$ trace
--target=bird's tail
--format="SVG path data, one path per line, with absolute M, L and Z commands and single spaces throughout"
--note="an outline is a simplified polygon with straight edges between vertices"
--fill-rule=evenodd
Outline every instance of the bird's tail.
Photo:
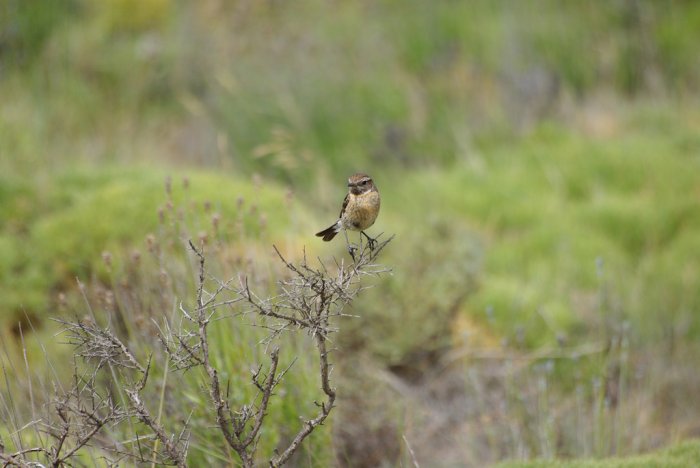
M 332 240 L 338 233 L 341 229 L 341 225 L 340 220 L 326 229 L 319 232 L 314 235 L 321 237 L 327 242 Z

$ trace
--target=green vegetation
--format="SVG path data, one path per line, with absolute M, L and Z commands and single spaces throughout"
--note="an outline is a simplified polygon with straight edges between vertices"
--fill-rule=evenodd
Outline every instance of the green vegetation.
M 473 229 L 482 233 L 489 245 L 483 270 L 484 278 L 478 292 L 470 297 L 468 304 L 473 313 L 482 313 L 491 307 L 502 334 L 515 322 L 536 322 L 526 335 L 528 342 L 543 344 L 585 322 L 590 331 L 595 331 L 595 322 L 575 302 L 576 293 L 595 294 L 603 281 L 618 281 L 617 276 L 627 276 L 615 286 L 624 304 L 634 304 L 634 311 L 623 310 L 617 320 L 630 320 L 641 333 L 659 336 L 661 318 L 677 313 L 676 320 L 687 321 L 700 304 L 696 285 L 699 273 L 695 252 L 700 245 L 693 241 L 700 222 L 700 210 L 690 194 L 696 189 L 698 161 L 692 157 L 700 148 L 688 149 L 687 144 L 700 129 L 684 127 L 657 129 L 652 134 L 636 130 L 614 139 L 591 140 L 561 128 L 550 126 L 543 127 L 516 145 L 493 145 L 482 158 L 478 172 L 467 168 L 454 169 L 448 174 L 438 170 L 412 175 L 399 184 L 396 200 L 410 196 L 411 190 L 423 194 L 403 216 L 410 216 L 413 223 L 420 223 L 420 216 L 439 204 L 441 216 L 469 220 Z M 647 291 L 646 301 L 637 303 L 635 298 L 640 290 Z M 692 337 L 698 332 L 695 326 L 685 331 Z M 543 324 L 552 333 L 543 333 Z M 685 272 L 679 277 L 674 270 Z M 666 130 L 666 138 L 658 138 Z
M 222 240 L 232 242 L 251 239 L 267 239 L 266 232 L 288 227 L 293 216 L 304 216 L 290 206 L 282 189 L 268 186 L 263 192 L 252 182 L 238 178 L 192 171 L 173 179 L 174 189 L 170 196 L 166 195 L 166 171 L 115 168 L 110 170 L 80 169 L 57 173 L 39 187 L 21 183 L 5 185 L 4 237 L 1 245 L 5 260 L 2 265 L 0 309 L 7 318 L 21 316 L 25 311 L 36 317 L 41 316 L 51 298 L 47 291 L 69 289 L 75 286 L 75 278 L 87 279 L 101 270 L 102 252 L 118 252 L 127 248 L 143 249 L 146 236 L 160 230 L 159 219 L 176 204 L 186 208 L 178 222 L 194 236 L 217 230 L 228 233 Z M 219 226 L 211 225 L 215 216 Z
M 339 329 L 337 356 L 342 409 L 306 450 L 304 459 L 321 467 L 335 456 L 340 464 L 410 463 L 409 441 L 421 463 L 443 455 L 448 465 L 518 459 L 631 456 L 614 461 L 572 461 L 573 466 L 680 465 L 698 451 L 695 443 L 635 459 L 632 455 L 693 433 L 700 407 L 690 396 L 698 383 L 687 356 L 698 356 L 700 292 L 700 120 L 699 3 L 681 0 L 609 2 L 514 1 L 250 2 L 147 0 L 10 0 L 0 6 L 0 362 L 9 377 L 24 376 L 23 345 L 36 378 L 48 378 L 45 350 L 67 364 L 70 350 L 55 343 L 53 317 L 87 314 L 76 280 L 86 285 L 88 301 L 104 314 L 106 290 L 135 321 L 134 297 L 153 312 L 164 306 L 155 299 L 161 264 L 153 259 L 153 241 L 163 244 L 176 298 L 190 293 L 192 269 L 181 249 L 188 238 L 205 240 L 221 276 L 255 270 L 267 291 L 273 287 L 272 243 L 292 258 L 345 256 L 344 242 L 320 243 L 312 234 L 333 221 L 344 193 L 343 179 L 356 170 L 374 176 L 382 194 L 382 213 L 369 234 L 397 235 L 381 261 L 395 270 L 360 297 Z M 265 449 L 270 449 L 307 408 L 315 383 L 304 381 L 315 364 L 301 360 L 271 414 Z M 216 337 L 222 364 L 234 373 L 259 356 L 257 331 L 221 327 Z M 414 429 L 447 424 L 439 409 L 445 407 L 466 441 L 462 453 L 435 452 L 436 436 Z M 192 452 L 193 464 L 226 459 L 216 439 L 203 435 Z M 201 402 L 196 376 L 188 376 L 186 401 Z M 117 295 L 122 281 L 139 285 L 130 297 Z
M 502 467 L 521 468 L 628 468 L 638 467 L 651 468 L 655 467 L 672 468 L 676 467 L 681 468 L 695 465 L 700 457 L 700 442 L 692 441 L 677 444 L 667 449 L 646 455 L 623 458 L 614 458 L 599 460 L 555 461 L 541 461 L 506 463 L 498 465 Z

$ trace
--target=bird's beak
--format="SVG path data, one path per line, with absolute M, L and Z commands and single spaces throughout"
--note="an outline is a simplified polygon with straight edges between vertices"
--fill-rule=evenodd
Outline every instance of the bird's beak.
M 357 184 L 354 184 L 350 182 L 348 182 L 348 187 L 352 187 L 356 185 Z

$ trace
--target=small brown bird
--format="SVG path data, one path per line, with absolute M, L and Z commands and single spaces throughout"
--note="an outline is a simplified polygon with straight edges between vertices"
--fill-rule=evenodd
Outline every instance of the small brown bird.
M 344 200 L 338 220 L 332 225 L 326 229 L 317 233 L 316 236 L 322 237 L 324 241 L 331 241 L 341 229 L 346 230 L 359 231 L 367 238 L 371 245 L 375 241 L 362 231 L 367 229 L 374 224 L 380 209 L 380 195 L 371 177 L 363 173 L 358 173 L 351 176 L 348 180 L 349 191 Z

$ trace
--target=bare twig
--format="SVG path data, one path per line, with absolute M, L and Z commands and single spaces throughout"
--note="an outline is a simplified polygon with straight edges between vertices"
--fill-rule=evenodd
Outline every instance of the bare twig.
M 270 462 L 270 467 L 277 467 L 282 465 L 287 462 L 303 441 L 315 428 L 323 423 L 333 409 L 336 396 L 336 392 L 330 385 L 329 375 L 330 371 L 330 366 L 328 360 L 328 354 L 326 350 L 325 339 L 323 335 L 318 334 L 316 338 L 317 343 L 321 360 L 320 361 L 321 384 L 323 391 L 327 397 L 327 401 L 319 404 L 320 408 L 319 414 L 315 418 L 305 421 L 302 427 L 287 448 L 279 455 L 272 458 Z
M 312 339 L 318 358 L 319 386 L 324 401 L 314 402 L 318 409 L 314 415 L 305 418 L 288 443 L 269 457 L 269 465 L 276 467 L 289 462 L 306 438 L 327 419 L 335 406 L 336 391 L 331 382 L 332 367 L 328 342 L 337 328 L 336 317 L 347 316 L 342 311 L 366 287 L 361 280 L 367 276 L 377 276 L 390 271 L 374 262 L 392 238 L 383 241 L 375 240 L 356 248 L 352 263 L 334 260 L 330 267 L 319 261 L 319 267 L 309 265 L 305 252 L 300 263 L 289 262 L 275 246 L 274 250 L 286 270 L 286 276 L 278 282 L 279 288 L 277 295 L 261 297 L 252 290 L 246 277 L 222 281 L 208 277 L 206 257 L 203 248 L 188 242 L 198 264 L 193 307 L 173 301 L 173 311 L 180 314 L 174 325 L 172 317 L 155 326 L 158 340 L 172 368 L 180 372 L 199 367 L 204 371 L 212 415 L 225 442 L 239 457 L 244 467 L 253 467 L 259 459 L 257 448 L 275 390 L 295 362 L 295 357 L 287 367 L 280 367 L 280 348 L 270 343 L 282 334 L 302 331 Z M 52 442 L 49 447 L 20 448 L 17 452 L 7 453 L 0 446 L 0 460 L 4 465 L 29 466 L 33 459 L 42 457 L 52 466 L 67 466 L 82 449 L 92 446 L 104 428 L 125 422 L 145 426 L 151 433 L 140 436 L 134 427 L 130 440 L 118 442 L 101 440 L 99 445 L 102 452 L 116 454 L 116 460 L 105 460 L 108 465 L 127 458 L 136 463 L 160 463 L 186 467 L 189 444 L 189 417 L 176 432 L 167 430 L 166 424 L 149 409 L 149 384 L 153 355 L 145 357 L 143 351 L 135 352 L 110 327 L 102 328 L 92 310 L 91 319 L 58 320 L 69 343 L 89 367 L 82 375 L 76 365 L 71 388 L 66 392 L 58 392 L 52 403 L 54 419 L 42 421 L 41 426 Z M 218 320 L 241 317 L 257 318 L 255 325 L 270 333 L 259 342 L 270 347 L 268 364 L 256 366 L 250 378 L 257 392 L 249 403 L 233 405 L 228 384 L 223 388 L 219 369 L 210 349 L 209 325 Z M 98 387 L 98 376 L 108 376 L 112 386 Z M 111 396 L 115 387 L 122 396 L 118 405 Z M 164 382 L 158 393 L 161 405 L 166 389 Z
M 144 404 L 138 390 L 126 389 L 126 392 L 136 412 L 137 417 L 147 426 L 154 431 L 155 435 L 165 448 L 166 456 L 171 460 L 179 467 L 186 467 L 186 453 L 187 443 L 184 444 L 184 449 L 178 446 L 180 440 L 173 437 L 169 437 L 161 424 L 154 419 Z M 181 436 L 185 435 L 181 431 Z
M 390 238 L 382 242 L 377 241 L 370 244 L 362 244 L 355 252 L 354 263 L 347 265 L 336 261 L 337 273 L 331 274 L 323 261 L 318 268 L 311 267 L 307 261 L 305 252 L 302 260 L 298 265 L 288 261 L 275 245 L 274 250 L 281 262 L 290 273 L 290 277 L 279 281 L 280 294 L 266 299 L 259 298 L 251 289 L 247 278 L 240 278 L 238 289 L 232 291 L 249 304 L 250 311 L 261 317 L 273 321 L 261 326 L 271 333 L 265 344 L 283 332 L 293 330 L 304 330 L 314 339 L 319 357 L 320 386 L 326 400 L 316 404 L 320 408 L 317 414 L 304 422 L 287 447 L 270 459 L 270 466 L 280 466 L 289 460 L 307 436 L 327 418 L 335 405 L 336 393 L 330 382 L 331 367 L 327 345 L 328 336 L 336 330 L 330 323 L 330 318 L 342 315 L 343 308 L 363 289 L 359 279 L 366 275 L 377 275 L 390 271 L 374 263 L 379 253 L 390 242 Z M 209 357 L 207 331 L 209 320 L 218 304 L 228 304 L 238 302 L 236 298 L 228 301 L 215 300 L 222 288 L 211 295 L 207 301 L 203 300 L 206 263 L 204 253 L 190 242 L 190 246 L 199 260 L 199 266 L 196 304 L 198 309 L 193 313 L 185 312 L 185 317 L 193 317 L 198 326 L 199 339 L 197 344 L 192 344 L 190 335 L 182 332 L 178 348 L 186 355 L 174 360 L 178 362 L 200 363 L 205 369 L 209 378 L 209 391 L 217 416 L 217 424 L 230 447 L 238 453 L 244 466 L 252 466 L 257 437 L 262 426 L 272 392 L 287 370 L 276 376 L 280 349 L 275 348 L 270 355 L 271 363 L 264 381 L 260 380 L 261 366 L 253 372 L 253 382 L 261 395 L 259 405 L 244 405 L 234 412 L 222 394 L 218 374 Z
M 420 468 L 420 466 L 417 460 L 414 452 L 408 440 L 405 435 L 401 435 L 405 443 L 411 458 L 411 461 L 414 467 L 415 468 Z

